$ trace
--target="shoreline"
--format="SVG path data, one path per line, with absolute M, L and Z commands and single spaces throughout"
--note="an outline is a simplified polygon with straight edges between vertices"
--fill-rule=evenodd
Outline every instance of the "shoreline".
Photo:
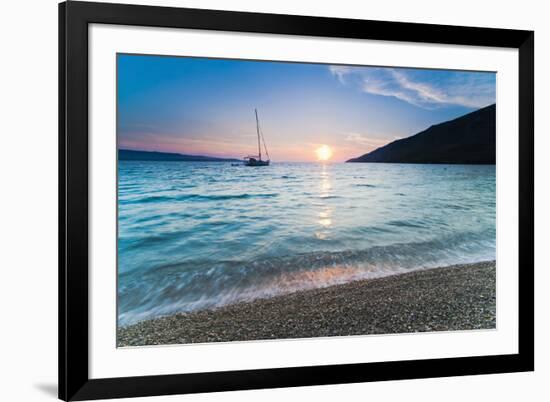
M 373 279 L 367 279 L 321 288 L 299 291 L 269 298 L 237 303 L 213 309 L 175 314 L 138 322 L 117 330 L 117 347 L 176 344 L 340 336 L 483 329 L 496 329 L 496 281 L 495 260 L 470 264 L 455 265 L 416 271 Z

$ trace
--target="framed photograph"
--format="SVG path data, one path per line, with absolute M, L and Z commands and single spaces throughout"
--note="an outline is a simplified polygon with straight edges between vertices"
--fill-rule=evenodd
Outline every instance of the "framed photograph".
M 127 5 L 70 1 L 59 5 L 59 397 L 64 401 L 526 371 L 534 370 L 534 244 L 533 240 L 534 32 L 527 31 Z

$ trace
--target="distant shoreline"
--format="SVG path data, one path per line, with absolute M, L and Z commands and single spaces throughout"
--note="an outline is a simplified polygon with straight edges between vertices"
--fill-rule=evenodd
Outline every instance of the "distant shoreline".
M 186 154 L 162 152 L 122 149 L 118 149 L 118 161 L 154 161 L 165 162 L 178 161 L 201 162 L 242 162 L 242 159 L 232 158 L 225 158 L 202 155 L 190 155 Z
M 359 281 L 317 289 L 301 291 L 272 298 L 234 304 L 219 308 L 188 313 L 182 313 L 145 321 L 118 329 L 117 343 L 119 347 L 154 345 L 316 337 L 482 329 L 494 329 L 496 325 L 496 314 L 495 261 L 489 261 L 416 271 L 382 278 Z

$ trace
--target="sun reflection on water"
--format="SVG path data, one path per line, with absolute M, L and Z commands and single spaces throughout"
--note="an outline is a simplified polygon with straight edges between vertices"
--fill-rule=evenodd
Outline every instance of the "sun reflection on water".
M 319 224 L 324 227 L 327 227 L 332 225 L 332 221 L 331 217 L 332 209 L 327 207 L 326 209 L 318 213 L 319 219 Z
M 321 226 L 322 230 L 315 231 L 315 237 L 318 239 L 323 240 L 327 239 L 330 233 L 329 230 L 333 223 L 333 206 L 327 205 L 327 201 L 323 201 L 318 207 L 320 209 L 317 213 L 317 223 Z M 326 164 L 323 164 L 320 172 L 319 193 L 319 199 L 326 199 L 332 195 L 332 183 L 330 174 Z

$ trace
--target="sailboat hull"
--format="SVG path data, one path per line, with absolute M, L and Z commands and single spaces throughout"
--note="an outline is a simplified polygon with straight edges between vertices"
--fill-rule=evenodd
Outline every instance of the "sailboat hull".
M 270 161 L 269 160 L 265 161 L 261 160 L 249 159 L 245 161 L 245 166 L 250 166 L 254 167 L 259 166 L 269 166 Z

